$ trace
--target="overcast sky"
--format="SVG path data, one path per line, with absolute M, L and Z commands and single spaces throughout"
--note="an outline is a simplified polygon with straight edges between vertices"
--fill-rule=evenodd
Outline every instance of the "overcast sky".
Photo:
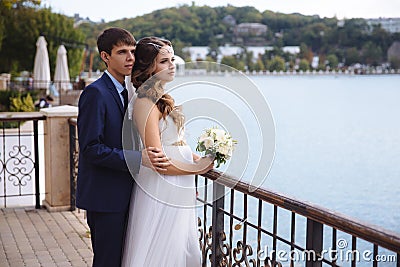
M 99 21 L 103 18 L 106 22 L 123 18 L 131 18 L 149 13 L 155 10 L 170 7 L 177 7 L 184 4 L 191 5 L 193 1 L 196 5 L 221 6 L 226 6 L 228 3 L 234 6 L 253 6 L 261 11 L 268 10 L 284 13 L 300 13 L 306 15 L 318 15 L 322 17 L 331 17 L 335 16 L 340 19 L 345 18 L 359 18 L 400 17 L 400 0 L 328 0 L 255 0 L 251 1 L 237 0 L 223 1 L 225 0 L 215 0 L 209 1 L 199 0 L 195 1 L 172 0 L 153 0 L 149 1 L 137 0 L 113 0 L 109 1 L 95 0 L 42 0 L 42 5 L 53 7 L 53 12 L 61 13 L 65 15 L 72 16 L 76 13 L 85 18 L 88 17 L 93 21 Z

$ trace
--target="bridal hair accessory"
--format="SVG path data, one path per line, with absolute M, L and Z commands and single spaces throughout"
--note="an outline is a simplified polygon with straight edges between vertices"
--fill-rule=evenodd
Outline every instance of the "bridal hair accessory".
M 152 45 L 153 45 L 154 48 L 162 54 L 167 54 L 169 53 L 174 54 L 174 51 L 172 47 L 168 45 L 166 45 L 162 46 L 151 42 L 145 44 Z
M 234 148 L 237 143 L 237 141 L 233 139 L 231 135 L 224 130 L 214 127 L 209 129 L 204 130 L 204 133 L 199 137 L 196 149 L 196 151 L 200 152 L 204 152 L 205 155 L 214 157 L 217 164 L 216 169 L 223 163 L 224 163 L 231 158 Z

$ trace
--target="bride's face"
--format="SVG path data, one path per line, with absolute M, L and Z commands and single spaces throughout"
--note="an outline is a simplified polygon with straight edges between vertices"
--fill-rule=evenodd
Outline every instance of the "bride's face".
M 175 60 L 174 53 L 172 47 L 166 45 L 161 48 L 160 49 L 158 54 L 156 58 L 155 70 L 154 72 L 160 80 L 167 82 L 171 81 L 174 79 L 175 71 L 175 66 L 174 62 Z

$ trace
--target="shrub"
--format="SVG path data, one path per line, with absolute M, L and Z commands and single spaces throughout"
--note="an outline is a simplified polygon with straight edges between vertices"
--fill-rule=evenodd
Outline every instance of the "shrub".
M 30 112 L 35 111 L 35 109 L 34 102 L 29 92 L 25 97 L 22 97 L 20 93 L 17 96 L 13 97 L 9 97 L 9 110 L 15 112 Z M 21 126 L 24 122 L 22 120 L 21 122 L 15 121 L 2 121 L 4 122 L 0 122 L 0 127 L 3 128 L 17 128 Z
M 22 98 L 26 97 L 29 93 L 32 100 L 34 103 L 38 98 L 41 95 L 39 90 L 30 90 L 28 93 L 27 91 L 19 92 L 15 90 L 9 90 L 1 91 L 0 89 L 0 112 L 4 112 L 11 111 L 11 100 L 12 98 L 16 98 L 20 95 L 21 99 Z
M 35 111 L 35 106 L 32 98 L 30 94 L 29 92 L 25 97 L 22 97 L 19 93 L 17 97 L 10 97 L 10 111 L 17 112 L 30 112 Z

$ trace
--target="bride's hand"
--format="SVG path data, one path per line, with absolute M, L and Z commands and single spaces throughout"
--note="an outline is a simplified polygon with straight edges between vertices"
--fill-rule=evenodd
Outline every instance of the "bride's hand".
M 154 147 L 146 147 L 148 148 L 142 150 L 142 165 L 146 167 L 155 169 L 158 171 L 166 171 L 166 168 L 171 165 L 170 161 L 169 160 L 164 154 L 161 149 Z

